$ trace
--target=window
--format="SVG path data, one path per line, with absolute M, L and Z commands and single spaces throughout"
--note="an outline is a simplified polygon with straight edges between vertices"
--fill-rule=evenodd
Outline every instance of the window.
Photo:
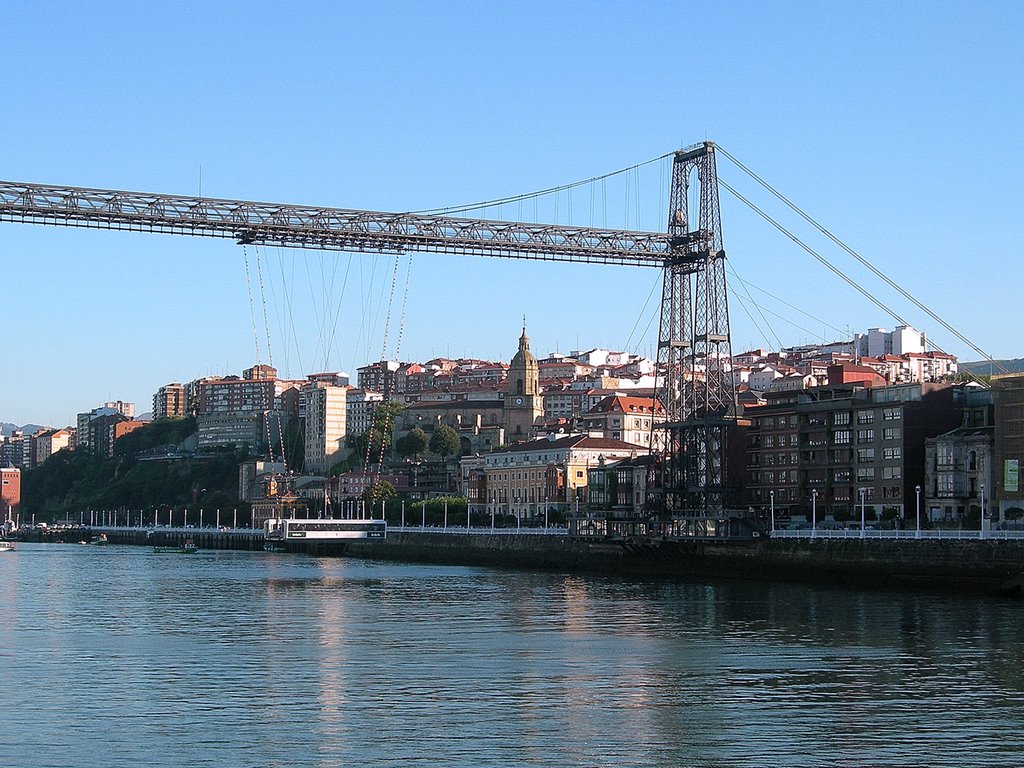
M 795 433 L 790 435 L 790 446 L 799 446 L 799 435 Z
M 850 444 L 851 440 L 851 434 L 850 430 L 839 430 L 834 433 L 834 438 L 833 442 L 836 444 Z
M 901 417 L 901 412 L 899 408 L 887 408 L 883 410 L 883 420 L 891 421 L 892 420 L 899 420 Z
M 936 491 L 938 496 L 945 496 L 950 497 L 954 495 L 954 484 L 953 475 L 950 473 L 941 473 L 937 476 Z
M 874 429 L 857 430 L 857 440 L 858 444 L 870 443 L 874 442 Z
M 936 465 L 939 467 L 948 467 L 954 465 L 954 456 L 952 444 L 945 443 L 947 444 L 938 444 L 936 447 Z
M 764 436 L 763 442 L 765 447 L 774 447 L 774 436 L 769 434 Z
M 889 460 L 896 460 L 901 459 L 901 448 L 884 448 L 883 451 L 883 458 Z
M 883 440 L 896 440 L 901 439 L 901 430 L 898 426 L 893 428 L 885 428 L 883 431 Z
M 864 424 L 873 423 L 874 419 L 874 411 L 861 411 L 857 413 L 857 424 Z
M 833 425 L 838 426 L 844 426 L 850 424 L 850 415 L 847 411 L 842 413 L 837 413 L 833 414 Z
M 859 467 L 857 471 L 857 476 L 858 482 L 865 481 L 869 481 L 874 479 L 874 467 Z
M 901 467 L 897 466 L 886 466 L 882 468 L 882 478 L 886 480 L 901 479 Z
M 870 448 L 866 449 L 857 449 L 857 460 L 861 463 L 874 461 L 874 448 Z
M 835 470 L 833 474 L 833 482 L 838 483 L 849 483 L 851 478 L 851 472 L 847 469 L 842 470 Z

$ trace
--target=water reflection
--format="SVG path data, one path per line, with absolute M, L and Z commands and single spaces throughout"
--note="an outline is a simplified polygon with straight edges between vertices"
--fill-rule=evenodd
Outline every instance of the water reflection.
M 480 765 L 495 766 L 847 764 L 1013 765 L 1024 747 L 1020 605 L 986 600 L 727 582 L 704 584 L 408 565 L 233 552 L 169 558 L 140 548 L 22 545 L 13 557 L 0 558 L 0 647 L 5 665 L 5 717 L 9 731 L 28 738 L 0 740 L 0 765 L 63 765 L 87 743 L 89 765 Z

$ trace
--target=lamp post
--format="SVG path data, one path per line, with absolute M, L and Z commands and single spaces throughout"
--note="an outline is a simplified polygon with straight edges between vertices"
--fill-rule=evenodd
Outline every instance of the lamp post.
M 816 501 L 818 493 L 816 489 L 812 489 L 812 531 L 811 536 L 813 539 L 816 535 Z
M 984 539 L 985 537 L 985 487 L 983 483 L 980 486 L 980 501 L 981 505 L 980 516 L 980 529 L 979 538 Z
M 861 503 L 861 524 L 860 537 L 865 538 L 865 531 L 866 517 L 865 508 L 866 488 L 861 487 L 859 491 Z
M 770 530 L 773 536 L 775 529 L 775 516 L 774 505 L 775 491 L 771 489 L 770 494 L 770 523 L 771 525 Z
M 401 528 L 405 528 L 405 501 L 404 498 L 401 502 Z
M 920 484 L 915 486 L 916 502 L 916 533 L 915 538 L 921 538 L 920 513 L 920 496 L 921 488 Z

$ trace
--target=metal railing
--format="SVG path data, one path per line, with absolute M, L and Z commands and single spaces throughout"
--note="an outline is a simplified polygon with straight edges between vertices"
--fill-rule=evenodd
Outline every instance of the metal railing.
M 780 529 L 770 532 L 771 538 L 786 539 L 855 539 L 859 538 L 882 539 L 923 539 L 980 540 L 984 539 L 1005 540 L 1013 540 L 1024 539 L 1024 531 L 1016 530 L 988 530 L 984 531 L 964 529 L 954 530 L 878 529 L 802 529 L 796 530 Z
M 564 536 L 568 535 L 568 529 L 551 527 L 543 528 L 530 527 L 510 528 L 473 527 L 468 529 L 464 526 L 456 526 L 450 525 L 446 527 L 416 526 L 392 526 L 388 525 L 388 533 L 450 534 L 524 535 L 533 535 Z

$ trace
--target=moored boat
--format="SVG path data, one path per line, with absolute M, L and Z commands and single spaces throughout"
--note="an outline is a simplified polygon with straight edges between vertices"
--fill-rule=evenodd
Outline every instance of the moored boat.
M 154 546 L 153 551 L 156 553 L 190 554 L 198 553 L 198 548 L 190 538 L 181 546 Z

